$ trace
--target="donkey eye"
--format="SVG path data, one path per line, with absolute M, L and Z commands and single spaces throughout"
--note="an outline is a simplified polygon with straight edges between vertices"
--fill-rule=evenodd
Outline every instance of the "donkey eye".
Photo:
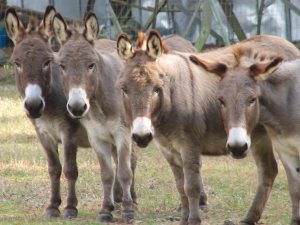
M 124 88 L 120 89 L 122 90 L 122 93 L 124 97 L 128 97 L 128 90 Z
M 88 67 L 88 70 L 92 71 L 93 70 L 94 70 L 96 66 L 95 63 L 91 63 Z
M 59 65 L 59 66 L 62 71 L 65 71 L 65 66 L 62 64 Z
M 44 68 L 45 70 L 49 68 L 51 61 L 49 60 L 45 62 L 43 66 L 43 70 Z
M 225 103 L 223 99 L 224 98 L 218 98 L 219 101 L 222 107 L 225 107 Z
M 256 98 L 254 97 L 249 99 L 249 103 L 250 105 L 255 103 L 256 102 Z
M 17 62 L 14 62 L 14 64 L 17 69 L 17 70 L 21 70 L 21 64 Z
M 159 95 L 160 91 L 160 89 L 159 88 L 155 88 L 153 91 L 153 93 L 155 96 Z

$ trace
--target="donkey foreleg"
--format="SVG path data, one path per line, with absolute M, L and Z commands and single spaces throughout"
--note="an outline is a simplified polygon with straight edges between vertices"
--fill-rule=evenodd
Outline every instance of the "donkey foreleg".
M 111 222 L 113 217 L 111 213 L 114 209 L 113 194 L 113 190 L 114 172 L 111 157 L 112 157 L 111 150 L 111 144 L 108 143 L 101 140 L 97 138 L 93 139 L 90 138 L 90 142 L 92 147 L 93 147 L 96 152 L 98 160 L 100 165 L 101 177 L 103 186 L 104 194 L 103 200 L 102 207 L 99 214 L 99 218 L 100 222 Z
M 122 135 L 118 137 L 117 136 L 116 140 L 118 156 L 118 169 L 117 173 L 118 179 L 122 187 L 123 194 L 122 201 L 122 217 L 124 222 L 129 223 L 133 222 L 134 218 L 134 207 L 133 200 L 131 194 L 131 188 L 133 177 L 132 169 L 131 164 L 131 158 L 132 154 L 131 150 L 132 146 L 131 139 L 129 135 L 125 136 L 126 135 Z
M 198 148 L 188 147 L 182 148 L 181 155 L 183 163 L 184 183 L 184 190 L 188 198 L 189 206 L 189 213 L 188 224 L 191 225 L 200 225 L 201 221 L 199 212 L 198 207 L 199 209 L 200 191 L 200 186 L 199 159 L 200 155 L 198 150 L 194 150 Z
M 181 202 L 181 220 L 180 225 L 186 225 L 188 224 L 189 210 L 189 202 L 184 190 L 184 177 L 182 164 L 182 159 L 179 152 L 178 152 L 174 149 L 168 148 L 161 145 L 157 142 L 157 144 L 161 152 L 164 156 L 168 163 L 169 164 L 174 176 L 176 184 L 177 191 L 178 191 Z
M 48 172 L 50 177 L 51 185 L 51 192 L 50 203 L 47 208 L 44 216 L 46 219 L 54 217 L 59 217 L 60 215 L 59 207 L 61 203 L 60 186 L 60 179 L 62 171 L 62 167 L 59 159 L 58 150 L 58 145 L 59 144 L 55 143 L 53 139 L 47 136 L 42 134 L 38 134 L 39 138 L 47 156 L 48 168 Z
M 64 150 L 64 166 L 63 171 L 68 183 L 68 189 L 67 204 L 65 208 L 64 209 L 64 217 L 67 218 L 73 218 L 77 217 L 78 212 L 77 207 L 78 202 L 76 194 L 76 183 L 78 176 L 78 169 L 76 160 L 77 152 L 77 146 L 72 143 L 68 142 L 71 138 L 66 139 L 68 140 L 63 140 Z
M 257 223 L 259 220 L 265 207 L 267 201 L 273 185 L 273 183 L 278 172 L 277 163 L 275 159 L 271 141 L 267 135 L 265 135 L 257 140 L 254 139 L 254 141 L 252 149 L 252 153 L 256 163 L 258 175 L 258 184 L 255 197 L 249 210 L 246 217 L 242 220 L 241 224 L 253 225 Z
M 289 189 L 292 205 L 292 218 L 291 225 L 300 225 L 300 160 L 299 155 L 298 146 L 292 146 L 295 148 L 291 149 L 292 148 L 289 149 L 293 151 L 288 151 L 288 149 L 282 148 L 276 148 L 277 151 L 285 169 L 287 176 L 288 181 Z

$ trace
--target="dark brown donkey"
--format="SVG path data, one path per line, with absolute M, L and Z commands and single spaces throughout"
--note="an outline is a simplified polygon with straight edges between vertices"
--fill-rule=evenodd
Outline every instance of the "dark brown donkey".
M 190 58 L 195 62 L 200 65 L 220 80 L 219 87 L 217 94 L 221 102 L 221 110 L 226 131 L 228 135 L 227 144 L 227 148 L 240 154 L 245 154 L 249 150 L 251 141 L 250 136 L 253 132 L 253 128 L 258 124 L 264 125 L 267 130 L 284 166 L 287 175 L 292 203 L 292 225 L 300 225 L 300 153 L 299 149 L 300 115 L 299 111 L 300 107 L 300 79 L 299 75 L 300 65 L 300 60 L 285 62 L 280 65 L 283 59 L 285 61 L 300 58 L 300 53 L 297 48 L 287 41 L 277 37 L 267 36 L 259 36 L 233 46 L 232 51 L 236 58 L 236 62 L 229 66 L 218 60 L 218 57 L 209 60 L 207 55 L 204 59 L 201 55 Z M 261 45 L 259 40 L 264 40 L 265 44 Z
M 190 62 L 189 54 L 179 53 L 168 53 L 158 33 L 152 30 L 148 38 L 144 49 L 134 49 L 130 41 L 126 35 L 121 35 L 118 40 L 118 51 L 121 58 L 125 60 L 125 66 L 118 80 L 118 84 L 123 94 L 123 103 L 126 122 L 130 123 L 132 139 L 141 147 L 146 147 L 150 142 L 154 138 L 164 156 L 170 165 L 175 178 L 182 205 L 181 225 L 197 225 L 201 223 L 198 207 L 200 196 L 200 188 L 199 159 L 201 155 L 225 155 L 230 153 L 225 147 L 226 138 L 221 115 L 219 111 L 219 102 L 216 96 L 218 83 L 208 75 L 206 71 Z M 259 174 L 259 182 L 256 195 L 252 205 L 242 224 L 253 224 L 258 221 L 264 208 L 274 180 L 277 174 L 277 165 L 274 157 L 271 143 L 263 127 L 257 127 L 257 135 L 254 136 L 253 155 L 257 165 Z
M 45 217 L 58 217 L 60 214 L 59 207 L 61 203 L 60 188 L 60 178 L 62 171 L 62 167 L 59 159 L 58 150 L 58 144 L 62 142 L 64 149 L 64 166 L 63 170 L 68 182 L 68 191 L 67 204 L 64 210 L 64 216 L 69 218 L 77 216 L 77 199 L 75 189 L 75 185 L 78 175 L 76 159 L 77 146 L 88 147 L 89 145 L 86 133 L 79 123 L 69 117 L 65 107 L 66 102 L 59 77 L 59 69 L 57 65 L 53 64 L 53 54 L 48 45 L 47 38 L 50 32 L 49 27 L 51 21 L 56 12 L 53 7 L 47 7 L 42 23 L 38 26 L 34 25 L 33 20 L 28 26 L 26 31 L 13 8 L 7 9 L 5 20 L 8 33 L 15 45 L 11 59 L 14 64 L 14 69 L 18 91 L 24 98 L 23 105 L 27 115 L 34 126 L 37 134 L 47 156 L 49 173 L 51 182 L 51 192 L 50 203 L 46 210 Z
M 56 12 L 54 8 L 50 6 L 46 9 L 43 22 L 37 27 L 32 19 L 26 31 L 13 8 L 7 10 L 5 19 L 8 33 L 15 45 L 11 60 L 15 65 L 15 71 L 17 87 L 20 93 L 24 98 L 23 104 L 27 115 L 33 124 L 40 141 L 46 153 L 48 161 L 48 169 L 51 181 L 51 192 L 50 203 L 46 210 L 45 217 L 56 217 L 60 215 L 59 208 L 61 203 L 60 188 L 60 179 L 62 168 L 58 154 L 58 144 L 62 142 L 64 149 L 64 166 L 63 170 L 68 182 L 68 191 L 67 204 L 64 210 L 64 217 L 71 218 L 77 216 L 77 200 L 75 188 L 75 184 L 78 176 L 78 171 L 76 161 L 77 147 L 90 147 L 85 129 L 81 126 L 79 122 L 73 119 L 69 116 L 65 106 L 67 102 L 63 92 L 58 65 L 53 62 L 53 54 L 47 43 L 48 36 L 51 36 L 50 23 Z M 114 189 L 114 193 L 123 193 L 116 179 Z M 120 201 L 121 195 L 115 201 Z
M 117 175 L 123 191 L 122 207 L 122 217 L 125 222 L 131 222 L 134 217 L 134 206 L 132 196 L 130 190 L 133 178 L 131 158 L 132 150 L 132 146 L 129 127 L 125 125 L 120 117 L 119 97 L 120 93 L 115 89 L 115 80 L 120 71 L 123 66 L 115 51 L 111 51 L 110 53 L 97 51 L 94 45 L 96 39 L 99 31 L 99 25 L 96 17 L 93 13 L 89 13 L 85 19 L 85 28 L 82 33 L 76 30 L 69 30 L 65 22 L 60 14 L 56 14 L 53 20 L 53 24 L 54 32 L 61 45 L 57 60 L 60 66 L 63 80 L 64 92 L 67 97 L 67 101 L 66 106 L 69 114 L 76 119 L 86 128 L 91 145 L 96 151 L 101 167 L 101 175 L 104 188 L 104 197 L 102 207 L 100 211 L 99 220 L 102 222 L 108 222 L 112 220 L 112 212 L 114 208 L 113 195 L 112 189 L 114 180 L 114 173 L 111 158 L 112 154 L 111 149 L 112 146 L 116 148 L 118 155 Z

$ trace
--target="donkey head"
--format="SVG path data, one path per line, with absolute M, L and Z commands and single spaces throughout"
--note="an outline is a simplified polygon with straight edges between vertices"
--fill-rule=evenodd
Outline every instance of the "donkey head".
M 67 105 L 67 109 L 70 115 L 75 118 L 80 118 L 86 115 L 90 107 L 90 101 L 95 95 L 97 89 L 98 75 L 103 63 L 100 59 L 93 45 L 94 40 L 96 39 L 99 32 L 99 26 L 97 18 L 94 13 L 89 13 L 85 19 L 85 27 L 83 33 L 80 33 L 76 30 L 71 31 L 68 27 L 60 14 L 56 14 L 53 20 L 53 27 L 55 35 L 61 45 L 60 51 L 57 59 L 61 69 L 62 73 L 65 94 L 68 100 Z
M 55 9 L 51 6 L 48 6 L 44 15 L 44 19 L 39 26 L 36 26 L 35 22 L 32 17 L 26 30 L 19 19 L 16 12 L 13 8 L 9 8 L 6 12 L 5 21 L 8 35 L 15 45 L 11 59 L 14 64 L 14 69 L 18 91 L 24 98 L 24 107 L 27 114 L 30 118 L 36 118 L 40 117 L 45 107 L 45 99 L 49 93 L 51 82 L 51 63 L 53 59 L 53 54 L 47 42 L 49 36 L 51 32 L 51 26 L 50 28 L 51 21 L 55 13 Z
M 123 102 L 125 110 L 125 117 L 127 121 L 131 125 L 132 139 L 141 147 L 146 147 L 153 138 L 154 134 L 154 129 L 159 123 L 160 117 L 167 106 L 169 101 L 168 98 L 169 94 L 166 85 L 166 75 L 163 70 L 158 64 L 160 59 L 166 51 L 163 45 L 159 34 L 155 31 L 151 31 L 149 36 L 143 45 L 141 40 L 139 40 L 139 46 L 143 48 L 134 49 L 126 34 L 119 35 L 117 45 L 119 56 L 126 62 L 125 67 L 118 81 L 118 85 L 123 94 Z
M 259 118 L 259 97 L 261 93 L 258 81 L 268 79 L 279 66 L 282 60 L 282 57 L 271 57 L 260 62 L 246 63 L 246 65 L 242 66 L 243 63 L 235 65 L 231 68 L 222 63 L 203 59 L 199 56 L 190 56 L 190 58 L 193 62 L 202 67 L 212 76 L 220 81 L 217 93 L 217 97 L 220 103 L 220 108 L 223 120 L 224 126 L 228 136 L 226 146 L 235 158 L 241 158 L 245 156 L 250 148 L 251 144 L 251 134 L 258 122 Z

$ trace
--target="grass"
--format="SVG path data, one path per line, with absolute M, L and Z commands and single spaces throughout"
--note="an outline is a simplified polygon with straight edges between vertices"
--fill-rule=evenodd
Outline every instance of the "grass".
M 17 93 L 12 76 L 6 76 L 0 83 L 0 221 L 0 225 L 17 225 L 22 224 L 35 225 L 46 224 L 87 225 L 99 224 L 96 219 L 101 204 L 102 192 L 98 163 L 94 153 L 91 149 L 80 149 L 78 154 L 79 178 L 77 183 L 78 205 L 79 213 L 78 218 L 71 220 L 56 219 L 47 221 L 42 218 L 49 199 L 50 187 L 48 178 L 46 157 L 35 135 L 34 129 L 26 117 L 21 105 L 22 100 Z M 242 160 L 235 160 L 229 157 L 204 157 L 202 173 L 204 177 L 205 186 L 209 196 L 209 211 L 201 214 L 204 225 L 222 225 L 225 219 L 237 222 L 245 215 L 254 196 L 257 182 L 256 168 L 253 160 L 250 156 Z M 178 224 L 178 222 L 172 222 L 174 218 L 181 215 L 175 211 L 179 201 L 172 174 L 165 160 L 154 146 L 138 151 L 138 164 L 136 178 L 136 188 L 138 195 L 138 209 L 136 213 L 136 224 L 147 225 L 161 225 Z M 263 224 L 274 225 L 286 225 L 290 223 L 291 205 L 289 197 L 286 176 L 279 160 L 280 171 L 275 183 L 261 221 Z M 63 204 L 66 199 L 66 180 L 62 176 L 62 190 Z M 114 216 L 120 219 L 120 213 L 116 212 Z

